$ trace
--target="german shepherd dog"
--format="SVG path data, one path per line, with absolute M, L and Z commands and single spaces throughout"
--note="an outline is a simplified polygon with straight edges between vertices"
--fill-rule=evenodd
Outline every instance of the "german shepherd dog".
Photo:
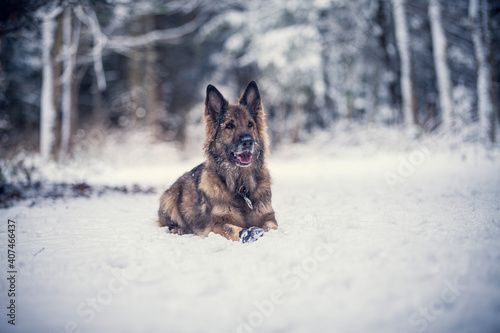
M 238 104 L 229 104 L 218 90 L 212 85 L 208 85 L 206 93 L 204 119 L 205 117 L 206 134 L 204 149 L 206 161 L 180 177 L 160 198 L 159 225 L 168 227 L 171 233 L 184 234 L 193 233 L 204 237 L 211 232 L 219 234 L 231 240 L 244 242 L 257 240 L 265 231 L 278 228 L 271 202 L 271 181 L 270 174 L 265 164 L 265 158 L 268 153 L 269 146 L 263 108 L 257 84 L 252 81 L 248 85 L 239 100 Z

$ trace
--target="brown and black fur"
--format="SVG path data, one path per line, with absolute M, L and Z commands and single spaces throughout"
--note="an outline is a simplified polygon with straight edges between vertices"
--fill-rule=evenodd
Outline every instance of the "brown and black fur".
M 206 131 L 204 150 L 207 160 L 182 176 L 160 198 L 159 219 L 160 225 L 169 227 L 170 232 L 181 234 L 190 233 L 205 236 L 212 231 L 234 241 L 239 240 L 239 232 L 244 228 L 255 226 L 267 230 L 278 228 L 271 202 L 271 178 L 264 159 L 268 153 L 268 137 L 260 95 L 256 83 L 252 81 L 248 85 L 237 104 L 229 104 L 215 87 L 208 85 L 204 112 Z M 252 208 L 245 202 L 244 195 L 252 202 Z M 250 155 L 251 162 L 247 163 Z

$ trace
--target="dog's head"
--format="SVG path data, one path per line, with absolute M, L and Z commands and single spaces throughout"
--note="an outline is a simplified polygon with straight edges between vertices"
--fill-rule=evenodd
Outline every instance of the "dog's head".
M 255 82 L 251 81 L 248 85 L 239 100 L 238 104 L 229 104 L 222 95 L 214 86 L 210 85 L 207 88 L 207 93 L 205 101 L 205 110 L 206 134 L 205 150 L 209 157 L 213 158 L 217 163 L 227 165 L 227 164 L 242 167 L 246 167 L 255 166 L 258 162 L 262 160 L 264 154 L 267 150 L 267 141 L 266 126 L 264 120 L 264 113 L 258 88 Z

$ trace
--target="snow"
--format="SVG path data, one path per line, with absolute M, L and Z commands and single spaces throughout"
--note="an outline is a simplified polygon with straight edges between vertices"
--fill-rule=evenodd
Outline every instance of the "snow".
M 486 150 L 473 145 L 460 145 L 459 151 L 439 143 L 432 137 L 412 142 L 396 131 L 353 128 L 350 136 L 335 132 L 316 133 L 304 144 L 282 146 L 268 161 L 273 179 L 273 203 L 280 228 L 251 243 L 232 242 L 212 233 L 207 237 L 171 235 L 155 224 L 160 193 L 185 171 L 200 161 L 201 145 L 192 144 L 192 154 L 180 153 L 168 144 L 152 144 L 145 150 L 145 137 L 135 137 L 137 145 L 103 145 L 101 165 L 81 166 L 65 173 L 86 174 L 89 183 L 137 183 L 144 186 L 154 185 L 159 191 L 154 195 L 113 193 L 101 196 L 40 201 L 32 206 L 30 201 L 0 211 L 0 221 L 11 219 L 17 222 L 16 260 L 18 266 L 16 327 L 9 326 L 4 315 L 0 323 L 0 332 L 441 332 L 497 332 L 500 328 L 500 155 L 498 150 Z M 7 227 L 0 229 L 0 261 L 7 264 Z M 0 278 L 1 305 L 5 312 L 8 281 Z

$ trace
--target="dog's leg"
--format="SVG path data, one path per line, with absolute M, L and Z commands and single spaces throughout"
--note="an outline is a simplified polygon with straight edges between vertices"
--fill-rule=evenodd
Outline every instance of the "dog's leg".
M 264 234 L 264 230 L 258 227 L 242 228 L 237 226 L 225 223 L 227 224 L 219 224 L 215 225 L 213 231 L 216 233 L 220 234 L 228 239 L 235 241 L 240 241 L 244 243 L 253 242 L 260 238 Z
M 243 228 L 227 223 L 214 223 L 213 232 L 221 235 L 230 240 L 237 241 L 239 241 L 239 236 L 240 232 Z
M 264 231 L 274 230 L 278 229 L 278 225 L 277 225 L 276 221 L 268 221 L 263 224 L 262 229 L 264 229 Z
M 172 234 L 176 234 L 181 235 L 185 234 L 185 232 L 184 228 L 178 226 L 174 226 L 174 227 L 169 228 L 169 232 Z
M 275 218 L 275 214 L 273 210 L 268 208 L 269 207 L 264 207 L 258 211 L 262 214 L 259 218 L 260 222 L 259 226 L 265 231 L 274 230 L 278 229 L 278 225 Z
M 158 222 L 162 226 L 167 226 L 170 230 L 174 230 L 177 234 L 179 228 L 184 231 L 185 224 L 179 209 L 179 199 L 182 193 L 181 186 L 176 182 L 169 190 L 165 191 L 160 200 L 160 207 L 158 212 L 159 218 Z
M 211 212 L 212 230 L 213 232 L 221 235 L 228 239 L 235 241 L 239 241 L 239 234 L 242 229 L 243 228 L 239 226 L 244 226 L 244 219 L 242 215 L 234 208 L 229 206 L 223 205 L 215 205 Z

